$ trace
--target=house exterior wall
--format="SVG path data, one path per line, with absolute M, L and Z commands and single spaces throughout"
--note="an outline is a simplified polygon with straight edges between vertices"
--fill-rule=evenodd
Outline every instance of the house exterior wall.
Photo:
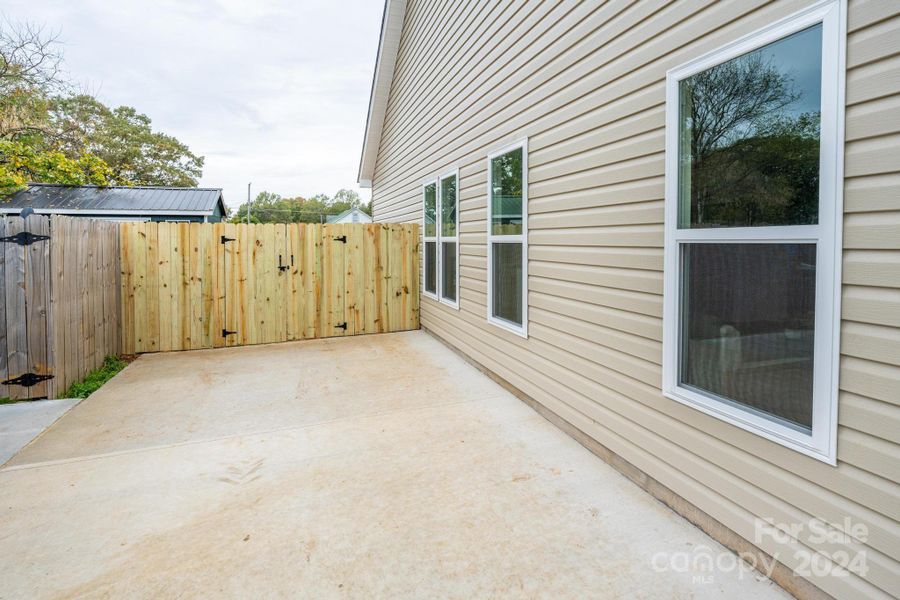
M 421 298 L 422 325 L 713 518 L 792 568 L 802 568 L 802 555 L 864 552 L 867 572 L 844 577 L 808 575 L 808 579 L 825 592 L 843 598 L 886 597 L 900 590 L 900 2 L 852 0 L 848 8 L 842 312 L 837 467 L 825 464 L 664 397 L 661 392 L 665 109 L 666 71 L 810 5 L 811 1 L 599 2 L 409 0 L 373 181 L 375 221 L 410 221 L 422 219 L 421 181 L 458 167 L 460 175 L 460 310 Z M 528 275 L 529 337 L 524 339 L 486 322 L 486 157 L 492 150 L 528 136 Z M 842 541 L 822 541 L 807 527 L 786 545 L 756 535 L 757 518 L 807 525 L 814 516 L 845 530 L 848 522 L 866 527 Z

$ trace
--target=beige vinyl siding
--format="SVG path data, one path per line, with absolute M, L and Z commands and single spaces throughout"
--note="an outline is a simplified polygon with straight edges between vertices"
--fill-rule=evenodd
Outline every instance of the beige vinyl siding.
M 813 578 L 814 583 L 837 598 L 885 597 L 900 590 L 900 201 L 900 3 L 874 0 L 850 2 L 848 20 L 846 160 L 838 467 L 829 466 L 661 396 L 665 71 L 808 5 L 810 1 L 608 2 L 409 0 L 373 181 L 375 220 L 421 220 L 421 181 L 459 167 L 460 311 L 423 297 L 420 318 L 426 327 L 751 542 L 756 516 L 797 524 L 816 516 L 841 529 L 845 516 L 868 527 L 869 537 L 849 543 L 845 549 L 866 552 L 867 575 Z M 529 138 L 529 340 L 499 329 L 486 322 L 486 154 L 524 135 Z M 839 544 L 813 543 L 805 531 L 795 543 L 780 547 L 767 538 L 758 545 L 790 567 L 798 566 L 793 551 L 809 549 L 826 554 L 841 548 Z

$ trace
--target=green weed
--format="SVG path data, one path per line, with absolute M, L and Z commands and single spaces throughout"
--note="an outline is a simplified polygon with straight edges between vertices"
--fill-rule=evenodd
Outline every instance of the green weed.
M 99 368 L 89 373 L 80 381 L 73 384 L 62 397 L 69 398 L 86 398 L 98 389 L 119 372 L 129 363 L 116 356 L 107 356 L 104 361 L 103 365 Z

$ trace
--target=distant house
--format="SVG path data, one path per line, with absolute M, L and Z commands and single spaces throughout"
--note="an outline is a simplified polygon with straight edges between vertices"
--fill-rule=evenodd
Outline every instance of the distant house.
M 373 223 L 372 217 L 358 208 L 352 208 L 337 215 L 326 216 L 326 223 L 332 224 L 347 223 Z
M 227 215 L 221 188 L 196 188 L 137 186 L 132 187 L 122 186 L 98 187 L 32 183 L 28 187 L 0 200 L 0 214 L 17 214 L 26 207 L 32 207 L 37 214 L 55 214 L 113 220 L 219 222 Z

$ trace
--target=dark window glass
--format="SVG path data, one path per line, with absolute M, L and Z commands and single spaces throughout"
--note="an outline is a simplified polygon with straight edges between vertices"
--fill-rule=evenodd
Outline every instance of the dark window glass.
M 493 262 L 492 275 L 493 302 L 492 315 L 518 325 L 522 325 L 522 267 L 523 263 L 522 248 L 521 243 L 492 243 L 492 258 Z
M 817 25 L 694 75 L 680 82 L 679 228 L 693 228 L 816 224 L 818 219 L 822 39 L 822 25 Z
M 436 184 L 430 184 L 424 187 L 424 237 L 436 237 Z
M 816 249 L 814 244 L 759 244 L 697 243 L 683 245 L 682 363 L 680 376 L 682 384 L 792 423 L 805 430 L 810 430 L 812 422 Z
M 491 234 L 496 235 L 517 235 L 522 234 L 523 214 L 522 200 L 523 194 L 522 168 L 523 148 L 518 148 L 491 160 Z
M 441 180 L 441 235 L 447 237 L 455 237 L 457 228 L 457 180 L 455 176 Z
M 436 275 L 437 271 L 436 260 L 436 242 L 430 241 L 425 243 L 424 271 L 425 279 L 425 291 L 436 295 Z
M 456 301 L 456 279 L 457 275 L 456 252 L 456 242 L 442 242 L 442 255 L 441 259 L 442 269 L 442 297 L 454 302 Z

